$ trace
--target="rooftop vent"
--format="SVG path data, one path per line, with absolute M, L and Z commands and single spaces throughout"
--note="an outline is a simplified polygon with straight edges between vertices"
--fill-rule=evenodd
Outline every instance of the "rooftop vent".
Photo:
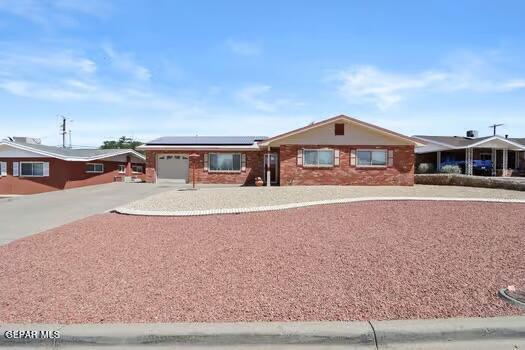
M 471 138 L 477 138 L 478 136 L 478 131 L 476 130 L 468 130 L 466 133 L 466 137 Z
M 41 144 L 41 139 L 37 138 L 25 137 L 12 137 L 13 141 L 16 142 L 32 144 Z

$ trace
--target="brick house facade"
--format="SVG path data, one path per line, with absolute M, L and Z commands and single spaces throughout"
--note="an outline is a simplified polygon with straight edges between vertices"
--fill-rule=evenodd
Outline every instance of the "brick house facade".
M 246 160 L 246 167 L 240 171 L 230 172 L 214 172 L 206 171 L 204 165 L 204 160 L 209 152 L 203 151 L 191 151 L 199 156 L 194 159 L 189 161 L 189 168 L 187 181 L 191 183 L 193 180 L 193 166 L 195 162 L 195 182 L 205 184 L 237 184 L 248 185 L 254 183 L 256 177 L 263 177 L 263 160 L 264 154 L 259 151 L 242 152 Z M 158 150 L 160 151 L 146 151 L 146 181 L 154 183 L 157 176 L 156 171 L 156 161 L 161 154 L 180 155 L 187 155 L 189 152 L 181 151 Z
M 195 182 L 205 184 L 228 184 L 253 185 L 256 178 L 260 177 L 266 182 L 268 175 L 272 184 L 284 186 L 293 185 L 396 185 L 411 186 L 414 182 L 414 149 L 418 142 L 406 136 L 342 115 L 270 138 L 261 137 L 163 137 L 149 142 L 138 148 L 146 153 L 146 177 L 149 182 L 177 180 L 183 182 L 193 182 L 193 168 L 195 164 Z M 311 159 L 326 162 L 320 165 L 307 164 Z M 371 164 L 362 164 L 368 160 Z
M 339 145 L 282 145 L 280 148 L 280 185 L 316 185 L 320 184 L 331 185 L 406 185 L 410 186 L 414 184 L 414 146 L 390 146 L 385 150 L 393 152 L 393 164 L 385 167 L 360 167 L 355 164 L 351 166 L 351 150 L 366 148 L 384 149 L 384 146 L 356 145 L 343 146 Z M 339 165 L 328 168 L 297 166 L 297 153 L 302 149 L 320 149 L 328 148 L 339 150 Z
M 57 147 L 2 141 L 0 145 L 0 195 L 25 195 L 106 183 L 117 181 L 122 181 L 124 177 L 131 177 L 145 180 L 143 156 L 131 150 L 79 150 L 69 149 L 65 150 Z M 38 164 L 38 172 L 25 175 L 24 170 L 27 164 Z M 56 156 L 50 156 L 50 151 L 57 152 Z M 89 171 L 90 167 L 94 167 L 97 163 L 95 171 Z M 85 160 L 80 159 L 85 156 Z

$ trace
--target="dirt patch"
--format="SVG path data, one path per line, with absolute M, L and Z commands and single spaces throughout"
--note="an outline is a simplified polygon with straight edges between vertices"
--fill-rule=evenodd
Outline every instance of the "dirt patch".
M 0 248 L 0 322 L 90 323 L 107 322 L 140 322 L 330 320 L 354 320 L 516 315 L 525 313 L 522 309 L 509 305 L 497 297 L 497 289 L 510 285 L 525 288 L 525 230 L 525 204 L 445 202 L 373 202 L 355 204 L 331 205 L 274 212 L 198 217 L 137 217 L 112 214 L 98 215 L 37 235 L 13 242 Z

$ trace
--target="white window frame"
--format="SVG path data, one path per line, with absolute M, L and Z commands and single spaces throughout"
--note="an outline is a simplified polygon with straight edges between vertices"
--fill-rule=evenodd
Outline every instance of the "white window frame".
M 144 172 L 144 166 L 142 165 L 132 165 L 132 173 L 137 174 L 145 173 Z M 141 170 L 139 171 L 137 171 L 134 169 L 138 167 L 140 167 Z
M 241 173 L 242 171 L 242 153 L 236 152 L 216 152 L 212 153 L 208 153 L 208 172 L 211 173 Z M 239 155 L 240 159 L 240 166 L 239 170 L 212 170 L 211 167 L 211 156 L 214 155 L 226 155 L 224 154 L 233 155 Z M 233 160 L 232 158 L 232 162 L 233 164 Z
M 335 165 L 335 154 L 334 149 L 328 148 L 322 148 L 320 149 L 303 149 L 303 153 L 302 164 L 303 167 L 312 168 L 333 168 Z M 319 164 L 319 156 L 317 157 L 318 163 L 316 164 L 308 164 L 306 163 L 306 159 L 305 152 L 310 152 L 308 151 L 313 151 L 317 152 L 322 151 L 331 151 L 332 155 L 332 164 Z
M 48 176 L 44 175 L 44 163 L 46 162 L 36 161 L 22 161 L 18 163 L 19 169 L 19 177 L 46 177 Z M 22 164 L 42 164 L 43 172 L 42 170 L 42 175 L 23 175 L 22 172 Z M 32 171 L 33 173 L 33 169 L 32 167 Z
M 85 173 L 104 173 L 104 164 L 102 163 L 86 163 L 86 167 L 87 169 L 87 166 L 92 165 L 96 166 L 98 165 L 102 166 L 102 170 L 100 171 L 95 170 L 91 171 L 90 171 L 86 169 L 85 171 Z
M 8 163 L 6 162 L 0 161 L 0 177 L 8 176 L 7 175 L 8 167 Z
M 356 152 L 356 167 L 359 168 L 386 168 L 388 167 L 389 157 L 388 150 L 386 149 L 357 149 Z M 370 163 L 371 164 L 365 165 L 359 164 L 359 152 L 371 152 L 370 162 L 372 162 L 372 152 L 383 152 L 385 155 L 385 164 L 383 165 L 374 165 Z
M 118 173 L 121 174 L 125 174 L 126 170 L 126 165 L 120 164 L 118 166 Z M 123 170 L 120 170 L 121 167 L 123 167 Z

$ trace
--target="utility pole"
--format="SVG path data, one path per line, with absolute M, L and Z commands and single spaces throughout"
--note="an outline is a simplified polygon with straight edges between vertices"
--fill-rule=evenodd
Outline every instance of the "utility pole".
M 496 134 L 497 127 L 505 125 L 503 124 L 492 124 L 494 125 L 490 125 L 489 128 L 493 128 L 493 135 L 497 135 Z
M 68 132 L 69 140 L 69 147 L 71 150 L 72 146 L 72 141 L 71 130 L 70 128 Z
M 61 132 L 63 141 L 62 146 L 64 148 L 66 148 L 66 117 L 62 116 Z

